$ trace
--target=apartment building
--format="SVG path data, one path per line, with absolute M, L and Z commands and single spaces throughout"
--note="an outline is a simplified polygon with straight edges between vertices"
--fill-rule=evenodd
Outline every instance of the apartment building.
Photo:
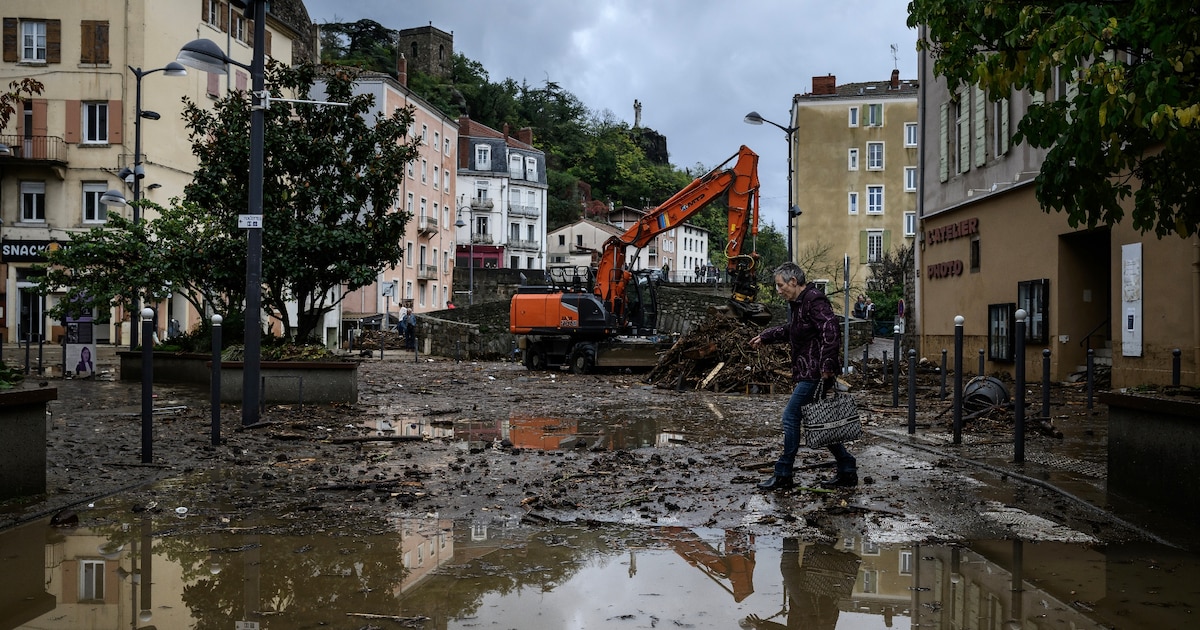
M 406 61 L 401 57 L 399 80 L 380 74 L 367 74 L 360 76 L 354 92 L 374 95 L 376 113 L 388 115 L 400 109 L 413 108 L 414 118 L 409 137 L 420 139 L 418 158 L 408 164 L 403 183 L 397 197 L 396 206 L 411 217 L 404 239 L 403 258 L 399 265 L 383 270 L 375 283 L 348 293 L 341 304 L 343 322 L 395 310 L 401 302 L 417 313 L 445 309 L 447 301 L 453 301 L 453 271 L 456 240 L 455 222 L 457 177 L 458 121 L 447 116 L 411 91 L 406 84 Z
M 547 176 L 545 154 L 533 146 L 532 129 L 524 128 L 511 135 L 506 124 L 503 130 L 496 130 L 460 115 L 458 125 L 457 209 L 455 221 L 458 265 L 480 268 L 544 269 L 547 204 Z
M 986 373 L 1016 371 L 1016 311 L 1025 310 L 1025 374 L 1040 374 L 1043 350 L 1050 350 L 1051 379 L 1061 382 L 1084 366 L 1090 349 L 1098 364 L 1111 362 L 1111 387 L 1170 383 L 1174 349 L 1181 348 L 1181 382 L 1196 385 L 1200 338 L 1200 237 L 1142 235 L 1126 223 L 1092 228 L 1069 226 L 1065 214 L 1043 210 L 1035 196 L 1035 180 L 1046 151 L 1010 141 L 1019 121 L 1034 103 L 1067 97 L 1074 86 L 1057 80 L 1048 93 L 989 95 L 977 87 L 950 89 L 944 80 L 933 76 L 933 58 L 927 52 L 921 56 L 920 119 L 924 149 L 920 172 L 921 207 L 918 227 L 916 323 L 922 356 L 933 357 L 954 345 L 956 315 L 963 317 L 964 350 L 968 356 L 985 349 Z
M 0 337 L 9 342 L 25 339 L 56 342 L 63 332 L 62 326 L 43 315 L 62 294 L 51 294 L 44 299 L 29 291 L 36 264 L 45 262 L 44 251 L 69 241 L 72 234 L 103 226 L 111 209 L 99 201 L 108 189 L 122 190 L 129 198 L 134 178 L 120 178 L 121 171 L 140 162 L 144 172 L 138 181 L 141 197 L 163 205 L 181 193 L 197 167 L 181 116 L 184 97 L 202 105 L 249 85 L 248 72 L 235 68 L 227 77 L 189 69 L 186 76 L 167 76 L 163 67 L 174 61 L 182 45 L 199 37 L 213 40 L 229 57 L 250 65 L 254 25 L 235 6 L 215 0 L 94 0 L 87 2 L 56 2 L 9 0 L 0 11 L 3 22 L 0 84 L 32 76 L 45 86 L 40 94 L 18 105 L 0 139 L 0 241 Z M 307 14 L 301 0 L 272 1 L 267 17 L 265 49 L 268 56 L 291 63 L 316 51 Z M 118 310 L 94 314 L 96 342 L 122 343 L 129 336 L 129 314 Z M 158 305 L 160 337 L 174 318 L 186 331 L 198 317 L 178 295 Z M 141 135 L 141 160 L 135 159 L 135 144 Z M 131 216 L 131 208 L 118 210 Z
M 821 248 L 836 261 L 849 254 L 852 286 L 866 288 L 870 279 L 869 265 L 901 245 L 912 244 L 916 231 L 918 144 L 919 135 L 916 81 L 901 80 L 897 69 L 887 81 L 838 84 L 834 75 L 812 77 L 812 92 L 794 96 L 792 105 L 794 190 L 792 195 L 803 214 L 791 220 L 794 257 L 803 262 Z M 815 281 L 827 281 L 841 287 L 841 278 L 811 278 Z

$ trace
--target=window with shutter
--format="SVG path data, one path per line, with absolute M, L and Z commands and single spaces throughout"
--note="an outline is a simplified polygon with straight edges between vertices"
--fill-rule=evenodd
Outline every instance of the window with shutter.
M 959 92 L 959 99 L 956 104 L 956 130 L 958 151 L 956 173 L 966 173 L 970 168 L 970 109 L 969 94 L 965 89 Z
M 940 103 L 939 120 L 940 127 L 939 132 L 939 181 L 944 182 L 948 181 L 949 169 L 948 161 L 949 139 L 948 116 L 948 102 Z
M 81 45 L 80 64 L 109 64 L 108 36 L 109 26 L 107 21 L 83 20 L 81 24 Z
M 972 91 L 973 97 L 973 107 L 974 155 L 974 165 L 981 168 L 986 162 L 987 157 L 986 152 L 987 143 L 985 138 L 986 130 L 985 108 L 986 101 L 983 90 L 978 86 L 974 86 Z

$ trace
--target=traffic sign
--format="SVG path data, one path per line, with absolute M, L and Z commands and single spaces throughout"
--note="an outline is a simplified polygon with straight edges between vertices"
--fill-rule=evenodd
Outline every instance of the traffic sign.
M 238 229 L 260 229 L 263 227 L 262 216 L 261 214 L 238 214 Z

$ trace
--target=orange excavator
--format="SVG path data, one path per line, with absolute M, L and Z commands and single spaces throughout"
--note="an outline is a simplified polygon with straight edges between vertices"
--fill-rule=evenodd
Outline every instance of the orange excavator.
M 757 233 L 759 202 L 758 155 L 743 145 L 738 152 L 712 171 L 700 177 L 641 218 L 626 231 L 605 241 L 597 267 L 563 267 L 548 269 L 549 284 L 520 286 L 510 305 L 510 331 L 518 336 L 526 367 L 532 370 L 568 365 L 574 373 L 587 373 L 598 367 L 654 367 L 658 353 L 670 346 L 669 338 L 657 334 L 658 298 L 650 270 L 631 270 L 627 262 L 628 249 L 640 250 L 652 243 L 657 236 L 680 225 L 724 194 L 728 202 L 728 239 L 726 249 L 731 290 L 729 304 L 733 313 L 742 319 L 762 324 L 770 320 L 770 312 L 757 300 L 759 256 L 753 249 L 753 238 Z

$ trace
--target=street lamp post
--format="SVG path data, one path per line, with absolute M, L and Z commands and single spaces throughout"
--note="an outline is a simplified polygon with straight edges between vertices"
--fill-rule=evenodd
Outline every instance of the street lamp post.
M 468 293 L 469 301 L 469 305 L 473 305 L 473 270 L 475 266 L 473 252 L 474 238 L 473 231 L 474 217 L 472 205 L 460 206 L 458 209 L 458 215 L 455 226 L 459 228 L 466 226 L 469 227 L 468 237 L 469 247 L 468 265 L 469 273 L 469 288 Z M 462 214 L 463 210 L 467 210 L 471 219 L 471 223 L 467 224 L 462 218 Z
M 156 72 L 163 72 L 165 76 L 177 77 L 187 75 L 186 67 L 177 62 L 170 62 L 166 66 L 143 71 L 140 67 L 127 66 L 135 77 L 135 147 L 133 169 L 122 169 L 122 179 L 132 178 L 132 220 L 135 225 L 140 222 L 141 181 L 145 176 L 141 147 L 142 141 L 141 122 L 143 118 L 150 120 L 158 120 L 162 117 L 156 112 L 142 109 L 142 78 Z M 137 320 L 140 311 L 138 298 L 135 294 L 132 300 L 131 313 L 130 350 L 134 350 L 138 344 L 139 336 Z M 100 202 L 106 206 L 121 207 L 129 205 L 123 194 L 116 190 L 109 190 L 101 196 Z
M 242 421 L 243 426 L 258 424 L 259 416 L 262 317 L 261 308 L 262 242 L 263 188 L 265 116 L 264 111 L 265 20 L 266 0 L 247 0 L 253 10 L 254 36 L 252 64 L 247 66 L 230 58 L 211 40 L 199 39 L 189 42 L 181 48 L 177 61 L 185 65 L 217 74 L 228 74 L 227 65 L 232 64 L 249 71 L 252 78 L 251 146 L 250 151 L 248 215 L 244 223 L 247 227 L 246 291 Z
M 798 127 L 792 126 L 787 127 L 763 118 L 757 111 L 752 111 L 744 117 L 744 122 L 748 124 L 759 125 L 766 123 L 776 127 L 785 132 L 788 144 L 787 166 L 788 172 L 788 197 L 787 220 L 787 249 L 789 262 L 794 262 L 792 219 L 801 215 L 801 209 L 793 202 L 793 176 L 792 159 L 794 135 Z
M 484 200 L 475 199 L 468 205 L 458 207 L 458 217 L 455 224 L 456 228 L 460 228 L 469 225 L 462 218 L 462 211 L 466 209 L 471 219 L 469 226 L 469 259 L 468 263 L 469 273 L 469 304 L 473 306 L 473 295 L 474 291 L 473 274 L 473 270 L 475 266 L 475 260 L 473 254 L 473 248 L 475 240 L 473 228 L 475 220 L 474 212 L 479 211 L 489 211 L 495 206 L 490 199 Z

